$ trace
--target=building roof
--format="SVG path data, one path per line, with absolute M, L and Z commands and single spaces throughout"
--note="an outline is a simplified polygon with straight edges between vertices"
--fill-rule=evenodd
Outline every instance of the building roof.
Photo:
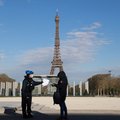
M 0 82 L 13 82 L 16 81 L 5 74 L 0 74 Z

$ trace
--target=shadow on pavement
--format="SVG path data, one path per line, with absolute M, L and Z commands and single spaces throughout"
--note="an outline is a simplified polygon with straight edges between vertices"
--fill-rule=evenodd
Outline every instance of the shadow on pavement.
M 120 120 L 120 115 L 111 115 L 107 114 L 109 115 L 105 114 L 69 114 L 69 120 Z M 60 116 L 57 114 L 44 114 L 39 112 L 33 111 L 34 116 L 33 118 L 29 118 L 29 120 L 55 120 Z M 22 117 L 22 115 L 17 113 L 12 113 L 10 114 L 0 114 L 0 120 L 24 120 Z

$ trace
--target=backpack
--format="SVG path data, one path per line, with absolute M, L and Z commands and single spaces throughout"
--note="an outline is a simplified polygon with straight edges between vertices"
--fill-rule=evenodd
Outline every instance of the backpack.
M 60 94 L 58 89 L 57 91 L 54 92 L 53 96 L 53 100 L 54 104 L 60 104 L 61 100 Z

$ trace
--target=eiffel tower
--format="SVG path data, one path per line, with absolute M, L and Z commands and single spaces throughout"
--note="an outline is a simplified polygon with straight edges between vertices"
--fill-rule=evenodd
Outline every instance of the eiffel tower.
M 59 33 L 59 19 L 58 12 L 56 12 L 56 15 L 55 20 L 56 26 L 55 39 L 55 46 L 54 44 L 55 48 L 54 46 L 54 52 L 53 61 L 50 63 L 52 63 L 51 68 L 50 75 L 54 74 L 55 68 L 59 68 L 59 71 L 63 71 L 63 64 L 62 66 L 63 63 L 61 59 L 60 50 L 60 46 Z

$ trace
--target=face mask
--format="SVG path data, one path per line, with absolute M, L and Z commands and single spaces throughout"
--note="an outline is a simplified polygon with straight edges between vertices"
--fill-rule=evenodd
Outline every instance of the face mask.
M 33 78 L 33 74 L 30 74 L 29 77 L 32 78 Z

